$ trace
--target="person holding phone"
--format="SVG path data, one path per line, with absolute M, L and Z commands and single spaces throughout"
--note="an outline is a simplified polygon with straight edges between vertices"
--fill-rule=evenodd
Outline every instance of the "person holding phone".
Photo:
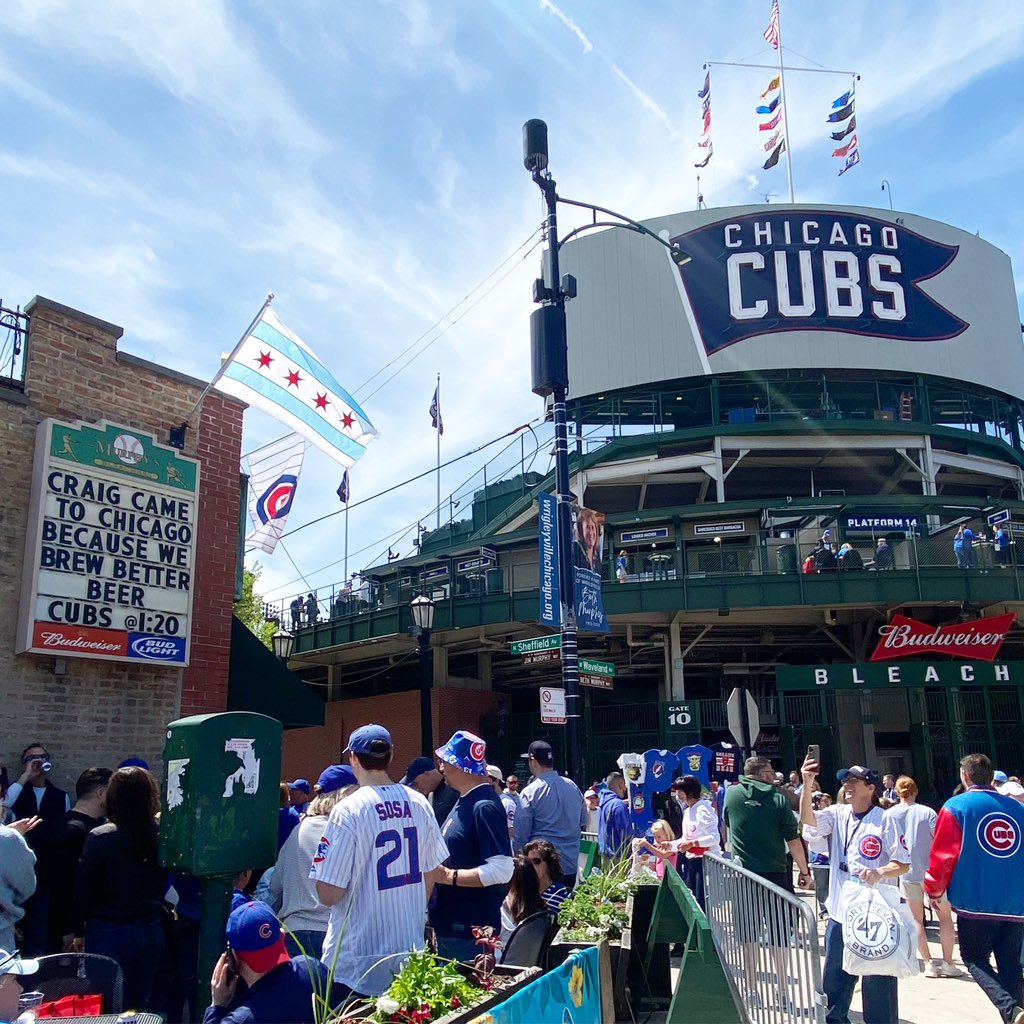
M 328 971 L 320 961 L 304 956 L 289 958 L 280 922 L 268 906 L 259 902 L 250 902 L 232 911 L 227 924 L 228 947 L 218 960 L 211 978 L 211 1003 L 204 1015 L 204 1024 L 272 1024 L 283 1020 L 297 1024 L 314 1024 L 314 1001 L 322 1005 L 328 994 Z M 239 977 L 246 985 L 245 995 L 237 996 Z
M 910 870 L 910 855 L 903 846 L 894 821 L 886 817 L 880 804 L 882 784 L 876 771 L 857 764 L 837 773 L 847 797 L 847 803 L 815 811 L 812 805 L 812 794 L 820 769 L 819 762 L 808 757 L 801 770 L 804 786 L 800 801 L 800 823 L 808 828 L 805 835 L 813 839 L 829 837 L 830 841 L 830 877 L 826 908 L 830 918 L 826 927 L 823 987 L 827 1002 L 826 1021 L 847 1021 L 857 978 L 843 970 L 844 933 L 840 915 L 844 883 L 854 878 L 868 885 L 887 884 L 896 885 L 900 876 Z M 865 1024 L 891 1024 L 899 1019 L 897 979 L 891 976 L 869 975 L 862 978 L 863 1017 Z M 818 753 L 813 745 L 807 753 Z

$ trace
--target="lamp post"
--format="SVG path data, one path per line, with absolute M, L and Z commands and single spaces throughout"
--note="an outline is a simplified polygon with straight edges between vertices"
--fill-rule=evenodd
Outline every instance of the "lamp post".
M 276 657 L 284 663 L 287 663 L 291 655 L 294 642 L 294 638 L 292 634 L 280 628 L 272 637 L 273 651 Z
M 414 626 L 418 637 L 419 649 L 420 712 L 421 720 L 421 754 L 426 757 L 433 758 L 433 737 L 431 693 L 433 682 L 433 654 L 431 646 L 431 639 L 435 608 L 434 602 L 426 595 L 419 595 L 412 600 L 410 605 Z
M 531 314 L 532 391 L 539 396 L 552 399 L 557 515 L 557 535 L 560 594 L 561 670 L 565 695 L 570 775 L 582 786 L 584 782 L 584 753 L 581 730 L 577 630 L 572 539 L 572 514 L 567 437 L 566 398 L 568 387 L 568 364 L 565 301 L 576 296 L 576 280 L 570 275 L 560 278 L 557 203 L 584 208 L 592 212 L 593 222 L 570 231 L 565 240 L 584 231 L 599 227 L 621 227 L 646 235 L 666 248 L 677 267 L 691 260 L 679 248 L 636 221 L 605 208 L 560 197 L 548 168 L 547 124 L 541 119 L 531 119 L 523 125 L 524 166 L 542 193 L 546 203 L 547 279 L 534 282 L 533 297 L 540 307 Z M 597 213 L 613 217 L 615 221 L 597 221 Z

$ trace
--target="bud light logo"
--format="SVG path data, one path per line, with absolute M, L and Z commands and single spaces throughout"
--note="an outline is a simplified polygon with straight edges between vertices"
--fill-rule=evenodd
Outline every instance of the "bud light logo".
M 256 515 L 264 526 L 273 520 L 286 517 L 291 509 L 297 484 L 297 477 L 293 474 L 282 474 L 269 485 L 258 498 L 256 504 Z
M 874 860 L 881 856 L 882 850 L 882 845 L 878 836 L 873 835 L 863 836 L 859 844 L 859 850 L 862 857 L 867 860 Z
M 708 225 L 670 239 L 693 258 L 679 271 L 692 318 L 708 355 L 748 338 L 782 332 L 805 330 L 837 332 L 915 342 L 947 340 L 959 335 L 970 325 L 937 303 L 919 286 L 941 273 L 955 260 L 959 247 L 941 244 L 899 225 L 860 215 L 798 210 L 775 214 L 750 214 Z
M 128 657 L 164 662 L 184 663 L 186 651 L 186 640 L 182 637 L 172 637 L 148 634 L 129 633 Z
M 1001 859 L 1011 857 L 1019 851 L 1021 843 L 1020 830 L 1014 821 L 1002 813 L 994 812 L 984 816 L 978 825 L 977 836 L 979 844 L 984 852 Z

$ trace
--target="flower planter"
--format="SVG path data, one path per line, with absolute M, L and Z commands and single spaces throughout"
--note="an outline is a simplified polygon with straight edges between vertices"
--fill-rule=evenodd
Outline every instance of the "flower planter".
M 631 1017 L 629 1003 L 626 990 L 627 976 L 627 967 L 630 956 L 630 936 L 628 928 L 619 940 L 579 941 L 564 938 L 562 932 L 557 933 L 549 949 L 548 966 L 552 967 L 563 963 L 573 951 L 599 946 L 601 941 L 607 941 L 609 949 L 614 1009 L 616 1019 L 627 1019 Z
M 503 1002 L 520 989 L 529 984 L 542 973 L 539 967 L 524 968 L 498 964 L 491 973 L 498 979 L 507 979 L 507 983 L 489 993 L 485 998 L 467 1007 L 462 1007 L 436 1019 L 432 1024 L 466 1024 Z
M 629 934 L 630 938 L 627 977 L 630 998 L 635 1011 L 643 999 L 667 1006 L 672 996 L 671 972 L 669 958 L 669 946 L 662 944 L 655 945 L 648 969 L 644 971 L 644 961 L 648 953 L 648 940 L 654 907 L 659 887 L 655 885 L 643 885 L 628 898 L 626 906 L 630 916 Z

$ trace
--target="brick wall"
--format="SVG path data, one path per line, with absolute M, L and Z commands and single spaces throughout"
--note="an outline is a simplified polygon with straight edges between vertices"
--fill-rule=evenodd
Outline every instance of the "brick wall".
M 288 730 L 284 736 L 283 775 L 288 782 L 301 776 L 314 782 L 324 767 L 337 761 L 350 733 L 359 726 L 373 722 L 387 727 L 395 743 L 395 756 L 392 766 L 392 776 L 397 780 L 403 775 L 406 767 L 420 752 L 419 691 L 345 700 L 326 704 L 325 726 L 316 728 Z M 438 686 L 433 689 L 433 714 L 435 745 L 439 746 L 458 729 L 479 732 L 481 716 L 496 711 L 496 696 L 492 693 Z
M 66 675 L 56 676 L 54 657 L 14 654 L 36 426 L 46 417 L 94 421 L 104 418 L 153 434 L 165 444 L 169 427 L 184 420 L 201 392 L 202 383 L 116 350 L 121 328 L 38 297 L 26 307 L 31 316 L 25 395 L 0 389 L 0 448 L 5 454 L 5 486 L 0 492 L 0 719 L 0 759 L 17 778 L 18 754 L 30 741 L 43 741 L 54 759 L 53 781 L 68 789 L 83 768 L 93 764 L 114 765 L 128 754 L 140 755 L 159 767 L 166 723 L 185 714 L 226 710 L 231 608 L 235 570 L 239 495 L 238 484 L 243 405 L 219 394 L 208 395 L 188 437 L 185 454 L 202 460 L 193 609 L 192 663 L 187 670 L 66 658 Z

